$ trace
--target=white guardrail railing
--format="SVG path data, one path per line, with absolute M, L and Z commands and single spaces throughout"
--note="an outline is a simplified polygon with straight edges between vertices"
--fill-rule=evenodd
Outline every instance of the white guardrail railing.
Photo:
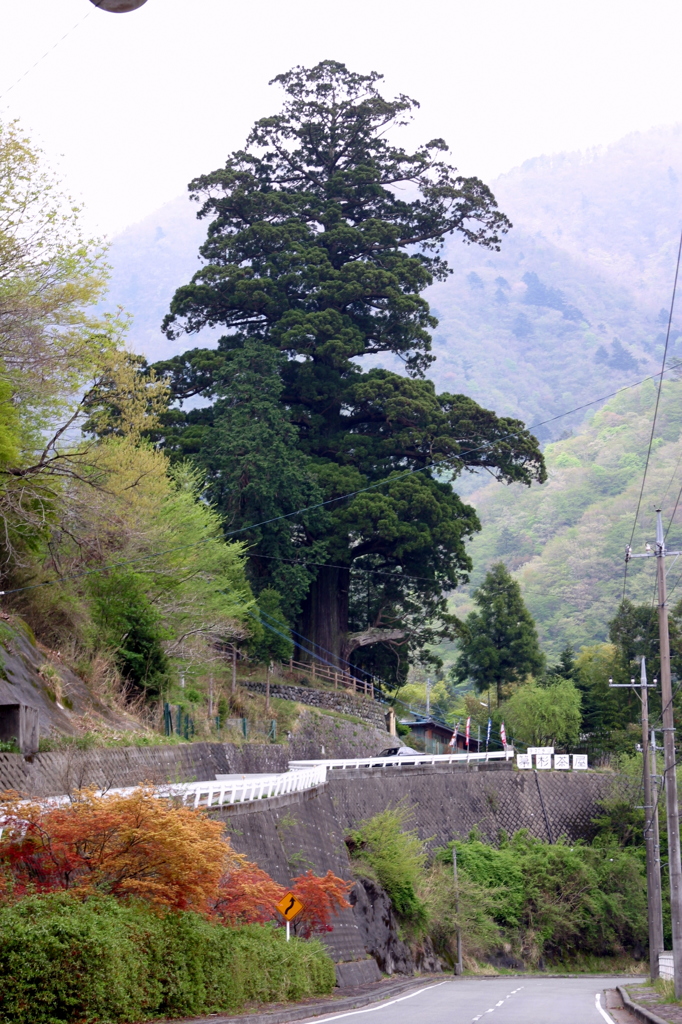
M 214 780 L 189 783 L 165 784 L 152 787 L 156 796 L 177 799 L 186 805 L 195 808 L 214 808 L 264 799 L 309 790 L 326 782 L 326 766 L 320 765 L 307 766 L 303 769 L 279 774 L 264 774 L 217 776 Z M 127 787 L 96 791 L 96 796 L 125 796 L 133 793 L 142 787 Z M 46 797 L 45 804 L 57 806 L 70 802 L 70 795 Z M 3 829 L 4 819 L 0 816 L 0 839 Z
M 414 766 L 465 763 L 476 764 L 502 760 L 506 761 L 513 760 L 515 751 L 511 746 L 505 750 L 477 753 L 464 753 L 435 755 L 425 754 L 347 759 L 303 760 L 289 762 L 289 768 L 298 771 L 317 766 L 332 770 L 368 768 L 402 768 Z
M 249 775 L 216 777 L 214 781 L 192 783 L 172 787 L 172 795 L 182 795 L 184 803 L 196 807 L 216 807 L 225 805 L 252 801 L 304 791 L 325 783 L 326 779 L 326 767 L 322 764 L 306 765 L 304 770 L 291 771 L 275 775 Z

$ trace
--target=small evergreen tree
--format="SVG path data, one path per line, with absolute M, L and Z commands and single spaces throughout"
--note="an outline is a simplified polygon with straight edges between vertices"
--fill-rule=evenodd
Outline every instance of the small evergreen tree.
M 457 682 L 472 680 L 479 693 L 494 685 L 499 703 L 505 687 L 515 682 L 521 682 L 527 675 L 540 673 L 544 665 L 544 658 L 540 650 L 535 624 L 523 601 L 519 586 L 502 563 L 496 563 L 488 572 L 482 584 L 472 595 L 479 610 L 470 613 L 463 624 L 459 647 L 459 657 L 452 674 Z

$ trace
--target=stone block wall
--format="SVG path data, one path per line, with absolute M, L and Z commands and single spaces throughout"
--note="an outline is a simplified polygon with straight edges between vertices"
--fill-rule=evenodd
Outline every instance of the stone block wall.
M 308 705 L 322 709 L 326 709 L 354 716 L 377 729 L 386 730 L 385 714 L 387 709 L 370 698 L 358 696 L 346 691 L 329 691 L 273 682 L 270 687 L 271 696 Z M 265 683 L 240 679 L 240 685 L 250 690 L 264 694 L 266 689 Z
M 328 869 L 341 878 L 350 879 L 351 869 L 343 832 L 331 802 L 327 785 L 311 791 L 260 803 L 229 808 L 215 814 L 226 822 L 226 828 L 235 849 L 254 861 L 280 883 L 288 886 L 293 878 L 310 870 L 317 874 L 325 874 Z M 361 960 L 367 956 L 363 936 L 352 909 L 347 909 L 334 918 L 334 930 L 323 938 L 335 962 Z

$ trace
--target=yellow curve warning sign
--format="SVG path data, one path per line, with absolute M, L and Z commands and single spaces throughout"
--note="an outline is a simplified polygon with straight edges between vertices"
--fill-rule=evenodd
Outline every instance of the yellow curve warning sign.
M 293 893 L 288 892 L 285 897 L 275 906 L 287 921 L 292 921 L 304 908 L 303 904 Z

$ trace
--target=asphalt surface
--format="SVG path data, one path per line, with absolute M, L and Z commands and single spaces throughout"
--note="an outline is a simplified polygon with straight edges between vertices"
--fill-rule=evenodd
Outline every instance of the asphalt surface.
M 623 983 L 623 978 L 526 978 L 515 976 L 490 979 L 451 979 L 385 1002 L 356 1010 L 310 1018 L 316 1024 L 324 1024 L 328 1021 L 346 1021 L 351 1024 L 399 1024 L 518 1024 L 610 1024 L 615 1020 L 605 1009 L 604 990 Z

